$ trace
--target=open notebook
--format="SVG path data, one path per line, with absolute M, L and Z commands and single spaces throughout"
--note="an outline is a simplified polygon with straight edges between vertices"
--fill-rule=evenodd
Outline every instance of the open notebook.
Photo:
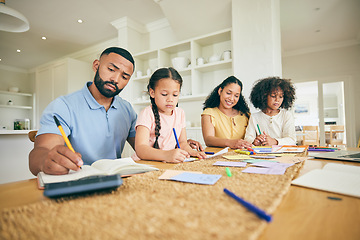
M 332 163 L 328 163 L 321 169 L 316 169 L 309 172 L 303 175 L 292 181 L 292 185 L 296 185 L 326 191 L 347 195 L 356 197 L 360 197 L 360 166 L 353 166 L 349 165 Z
M 67 174 L 63 175 L 52 175 L 41 172 L 37 175 L 38 179 L 38 183 L 40 190 L 46 184 L 52 183 L 63 182 L 71 181 L 93 176 L 101 176 L 118 174 L 122 176 L 125 176 L 153 171 L 158 170 L 158 169 L 149 165 L 136 163 L 130 158 L 120 158 L 118 159 L 104 159 L 96 161 L 91 165 L 83 165 L 81 170 L 77 171 L 71 171 Z

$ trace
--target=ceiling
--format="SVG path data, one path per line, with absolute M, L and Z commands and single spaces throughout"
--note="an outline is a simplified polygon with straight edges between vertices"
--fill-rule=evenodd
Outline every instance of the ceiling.
M 166 18 L 179 39 L 185 39 L 225 28 L 231 27 L 231 0 L 94 0 L 63 0 L 59 1 L 39 0 L 7 0 L 5 5 L 22 13 L 30 21 L 30 30 L 22 33 L 15 33 L 0 31 L 0 66 L 5 66 L 26 69 L 30 69 L 45 63 L 84 49 L 117 36 L 117 30 L 112 26 L 111 22 L 126 16 L 140 23 L 145 24 Z M 282 47 L 283 53 L 295 52 L 318 49 L 325 46 L 330 47 L 355 44 L 360 44 L 360 0 L 280 0 Z M 83 20 L 82 24 L 76 23 L 79 18 Z M 41 36 L 46 36 L 47 40 L 42 40 Z M 22 49 L 19 54 L 16 49 Z

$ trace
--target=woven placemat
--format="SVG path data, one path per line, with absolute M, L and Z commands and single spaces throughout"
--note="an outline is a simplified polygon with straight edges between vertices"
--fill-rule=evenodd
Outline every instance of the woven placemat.
M 256 239 L 267 224 L 224 193 L 222 189 L 226 188 L 269 213 L 273 213 L 290 187 L 291 180 L 297 175 L 304 163 L 300 163 L 288 168 L 284 175 L 268 175 L 241 173 L 244 168 L 231 168 L 233 177 L 228 177 L 225 172 L 225 167 L 216 167 L 211 165 L 218 160 L 227 161 L 223 158 L 215 157 L 211 159 L 174 165 L 176 170 L 200 171 L 207 174 L 220 174 L 224 176 L 214 185 L 202 185 L 157 179 L 165 170 L 156 171 L 124 179 L 124 184 L 115 191 L 105 194 L 97 194 L 85 197 L 65 198 L 58 200 L 48 200 L 16 208 L 4 209 L 0 214 L 0 239 L 147 239 Z M 234 153 L 226 153 L 230 155 Z

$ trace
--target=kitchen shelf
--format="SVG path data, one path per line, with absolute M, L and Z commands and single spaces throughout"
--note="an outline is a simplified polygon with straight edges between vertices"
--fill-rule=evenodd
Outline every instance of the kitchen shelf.
M 199 66 L 195 66 L 194 69 L 199 71 L 202 72 L 209 72 L 221 70 L 228 69 L 232 67 L 232 61 L 231 59 L 229 60 L 222 60 L 214 62 L 209 63 L 205 63 L 205 64 Z
M 179 100 L 179 102 L 194 101 L 205 100 L 205 98 L 209 95 L 205 94 L 201 94 L 197 95 L 193 95 L 181 96 Z
M 192 95 L 180 96 L 179 101 L 179 103 L 183 102 L 196 101 L 205 101 L 205 100 L 208 95 L 202 94 L 198 94 L 200 95 Z M 150 100 L 142 100 L 140 101 L 135 101 L 131 103 L 134 105 L 148 105 L 150 104 Z
M 32 97 L 33 95 L 34 94 L 28 93 L 16 92 L 4 91 L 0 91 L 0 94 L 8 95 L 17 96 Z
M 232 30 L 230 28 L 175 43 L 159 48 L 133 54 L 136 64 L 136 71 L 141 71 L 143 76 L 137 77 L 137 73 L 135 72 L 129 83 L 129 100 L 138 114 L 145 107 L 151 103 L 148 96 L 144 101 L 142 97 L 145 90 L 147 93 L 147 85 L 151 75 L 158 68 L 173 66 L 172 59 L 176 57 L 184 57 L 189 60 L 190 64 L 181 69 L 175 68 L 179 73 L 183 80 L 179 102 L 181 107 L 186 113 L 186 120 L 192 122 L 197 126 L 200 125 L 200 118 L 203 108 L 202 104 L 213 89 L 229 76 L 233 75 L 233 61 L 231 57 L 224 60 L 223 52 L 232 51 Z M 197 58 L 204 58 L 204 64 L 197 65 Z M 149 68 L 151 70 L 151 74 L 146 76 Z M 219 60 L 209 62 L 210 58 Z
M 32 130 L 0 130 L 0 135 L 27 135 L 30 131 L 34 131 Z
M 12 105 L 0 105 L 0 108 L 7 108 L 22 109 L 28 109 L 30 110 L 34 108 L 31 106 L 26 106 Z
M 0 91 L 0 128 L 13 129 L 15 119 L 30 119 L 30 124 L 32 124 L 34 118 L 35 98 L 35 94 L 23 92 Z M 7 103 L 11 100 L 12 104 L 10 105 Z
M 196 101 L 204 99 L 217 85 L 230 75 L 233 75 L 233 63 L 232 59 L 223 60 L 222 53 L 232 49 L 231 28 L 220 31 L 191 39 L 172 44 L 159 49 L 155 49 L 134 54 L 134 58 L 136 62 L 136 69 L 144 74 L 150 68 L 152 73 L 158 68 L 172 66 L 172 59 L 176 57 L 184 57 L 190 59 L 190 65 L 182 69 L 177 69 L 183 80 L 183 85 L 181 91 L 185 96 L 181 97 L 179 101 Z M 130 82 L 131 86 L 131 102 L 135 105 L 142 105 L 149 103 L 146 101 L 140 101 L 143 91 L 147 91 L 146 87 L 150 77 L 150 75 L 138 77 L 134 76 Z M 196 65 L 196 59 L 202 56 L 207 62 L 210 57 L 215 55 L 219 57 L 220 61 L 210 62 L 200 65 Z

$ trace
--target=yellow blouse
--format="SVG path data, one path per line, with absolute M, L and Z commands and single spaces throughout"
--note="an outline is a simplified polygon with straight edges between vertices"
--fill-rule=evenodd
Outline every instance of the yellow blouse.
M 211 117 L 211 122 L 213 125 L 215 129 L 215 137 L 221 138 L 224 139 L 244 139 L 245 133 L 246 128 L 248 124 L 248 120 L 249 120 L 246 116 L 246 115 L 240 112 L 239 114 L 234 117 L 230 117 L 225 114 L 218 109 L 218 107 L 214 108 L 209 108 L 205 109 L 201 115 L 210 115 Z

